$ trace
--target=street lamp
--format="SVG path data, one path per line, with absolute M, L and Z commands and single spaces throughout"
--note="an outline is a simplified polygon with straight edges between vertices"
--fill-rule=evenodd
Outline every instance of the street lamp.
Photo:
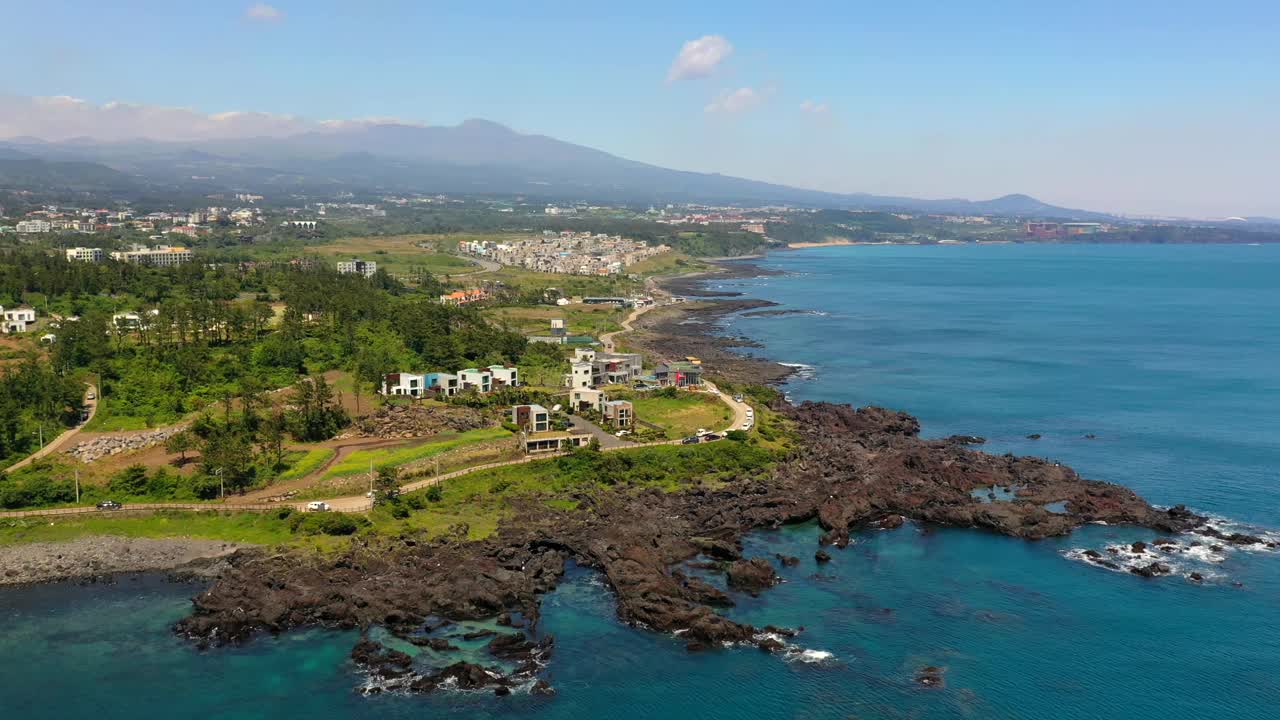
M 218 467 L 215 471 L 215 475 L 218 477 L 220 485 L 220 498 L 225 501 L 225 484 L 223 480 L 223 469 Z

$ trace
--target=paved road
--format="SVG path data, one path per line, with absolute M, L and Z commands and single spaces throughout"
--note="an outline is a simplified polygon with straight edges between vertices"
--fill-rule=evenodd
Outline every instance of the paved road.
M 88 383 L 83 401 L 87 411 L 87 415 L 83 422 L 73 428 L 67 430 L 54 439 L 44 445 L 42 449 L 34 453 L 25 459 L 7 468 L 9 472 L 26 466 L 37 460 L 69 446 L 85 425 L 92 420 L 96 413 L 98 404 L 97 399 L 97 387 Z M 94 399 L 89 399 L 90 394 Z
M 577 415 L 569 415 L 572 428 L 593 435 L 599 442 L 601 449 L 613 449 L 633 447 L 636 443 L 620 439 L 616 435 L 589 421 Z

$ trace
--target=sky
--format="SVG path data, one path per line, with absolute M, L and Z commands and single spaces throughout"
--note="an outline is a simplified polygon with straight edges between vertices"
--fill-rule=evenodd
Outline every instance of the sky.
M 1199 217 L 1280 214 L 1280 4 L 1272 0 L 1075 0 L 1069 3 L 1007 1 L 669 2 L 657 0 L 614 8 L 598 2 L 360 2 L 319 0 L 134 2 L 0 0 L 4 22 L 0 68 L 0 137 L 196 137 L 282 133 L 370 119 L 441 125 L 478 117 L 666 167 L 728 174 L 828 191 L 982 199 L 1024 192 L 1056 205 L 1130 214 Z

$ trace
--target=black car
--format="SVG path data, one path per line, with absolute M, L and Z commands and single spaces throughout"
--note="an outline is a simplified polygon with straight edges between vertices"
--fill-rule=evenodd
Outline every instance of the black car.
M 693 444 L 698 444 L 701 442 L 701 438 L 695 436 L 691 436 L 683 439 L 681 443 L 686 445 Z
M 122 508 L 122 505 L 118 502 L 111 500 L 105 500 L 97 503 L 96 508 L 99 510 L 118 510 Z

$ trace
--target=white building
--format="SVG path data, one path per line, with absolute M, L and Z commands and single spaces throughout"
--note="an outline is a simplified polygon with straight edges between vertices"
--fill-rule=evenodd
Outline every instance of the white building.
M 26 332 L 36 319 L 35 309 L 28 307 L 20 307 L 7 310 L 0 306 L 0 316 L 3 320 L 0 329 L 6 334 Z
M 337 271 L 341 274 L 359 274 L 367 278 L 373 277 L 377 270 L 377 266 L 376 262 L 357 259 L 353 259 L 349 261 L 339 261 L 337 264 Z
M 493 376 L 488 369 L 468 368 L 457 373 L 462 390 L 474 389 L 481 393 L 487 393 L 492 390 Z
M 571 371 L 565 375 L 565 386 L 574 389 L 589 389 L 593 387 L 592 379 L 593 373 L 593 365 L 589 362 L 571 362 Z
M 487 368 L 492 377 L 492 384 L 495 386 L 515 387 L 519 385 L 519 372 L 517 367 L 513 366 L 496 365 L 492 365 Z
M 27 220 L 16 223 L 16 231 L 20 233 L 41 233 L 50 232 L 52 228 L 52 224 L 48 221 L 42 220 Z
M 96 263 L 102 261 L 105 255 L 104 251 L 100 248 L 92 248 L 77 247 L 66 249 L 66 259 L 70 261 L 91 262 Z
M 158 245 L 153 248 L 149 248 L 139 245 L 133 245 L 129 250 L 120 252 L 113 252 L 109 255 L 114 259 L 120 261 L 157 267 L 172 267 L 190 262 L 194 256 L 190 249 L 179 246 Z

